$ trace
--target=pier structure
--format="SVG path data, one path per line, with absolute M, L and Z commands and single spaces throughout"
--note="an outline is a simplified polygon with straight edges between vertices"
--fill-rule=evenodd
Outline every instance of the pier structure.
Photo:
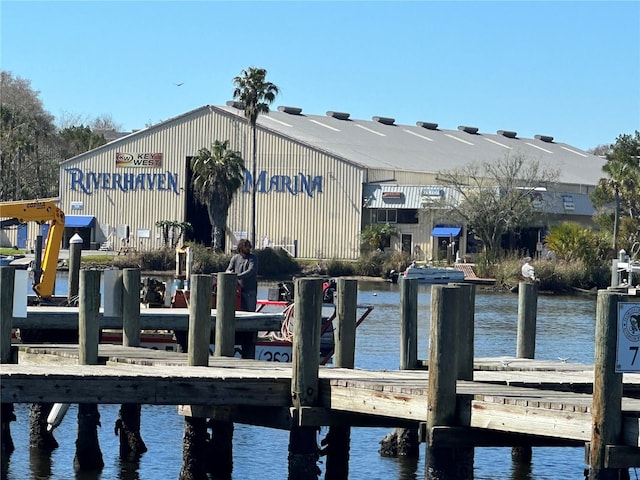
M 294 337 L 294 363 L 286 364 L 222 356 L 207 356 L 203 365 L 191 363 L 188 354 L 106 344 L 97 345 L 97 364 L 81 365 L 81 342 L 77 345 L 19 345 L 18 364 L 2 363 L 0 373 L 0 391 L 3 403 L 65 402 L 94 404 L 123 403 L 178 405 L 185 416 L 194 415 L 193 408 L 198 408 L 198 417 L 215 418 L 223 413 L 226 421 L 286 429 L 306 450 L 298 451 L 290 445 L 289 466 L 300 474 L 295 478 L 317 478 L 317 470 L 309 468 L 310 448 L 316 441 L 308 433 L 319 427 L 381 427 L 418 429 L 420 440 L 427 443 L 426 478 L 471 478 L 474 447 L 584 446 L 590 480 L 616 478 L 624 469 L 640 466 L 640 374 L 615 372 L 615 318 L 620 302 L 638 301 L 627 293 L 611 289 L 598 292 L 596 319 L 596 366 L 520 358 L 475 358 L 457 342 L 473 338 L 463 325 L 470 326 L 472 292 L 460 285 L 432 286 L 430 356 L 425 369 L 370 371 L 349 368 L 350 334 L 338 328 L 337 340 L 346 344 L 335 346 L 346 366 L 319 366 L 316 349 L 320 316 L 315 306 L 323 292 L 316 279 L 296 279 L 299 332 Z M 2 332 L 6 333 L 7 309 L 2 307 Z M 94 313 L 92 322 L 99 324 L 104 320 Z M 454 458 L 459 468 L 451 469 L 448 462 Z M 346 445 L 341 452 L 331 452 L 344 458 Z M 235 315 L 238 327 L 242 317 Z M 5 338 L 0 344 L 6 350 Z

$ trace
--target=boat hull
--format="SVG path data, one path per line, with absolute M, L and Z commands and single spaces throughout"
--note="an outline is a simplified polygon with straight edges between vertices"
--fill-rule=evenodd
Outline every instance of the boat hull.
M 443 284 L 463 282 L 465 279 L 464 272 L 453 268 L 437 267 L 410 267 L 399 277 L 403 280 L 408 279 L 417 279 L 419 283 L 428 284 Z

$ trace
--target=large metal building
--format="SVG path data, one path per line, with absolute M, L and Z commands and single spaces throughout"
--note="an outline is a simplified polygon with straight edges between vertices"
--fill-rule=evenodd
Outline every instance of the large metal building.
M 436 123 L 418 121 L 414 126 L 396 124 L 394 118 L 374 116 L 371 121 L 351 119 L 349 113 L 329 111 L 326 115 L 306 115 L 300 108 L 281 107 L 257 118 L 256 247 L 282 245 L 298 257 L 353 259 L 360 254 L 360 231 L 369 223 L 393 222 L 399 234 L 388 248 L 407 251 L 423 259 L 437 258 L 446 239 L 454 239 L 462 253 L 467 249 L 466 227 L 429 215 L 428 206 L 433 197 L 451 194 L 437 179 L 437 172 L 479 161 L 494 161 L 508 155 L 521 155 L 561 170 L 554 192 L 545 192 L 541 204 L 549 224 L 566 218 L 589 224 L 593 210 L 588 197 L 602 175 L 603 159 L 540 134 L 531 139 L 518 137 L 516 132 L 503 131 L 491 135 L 463 125 L 454 130 L 440 129 Z M 74 233 L 81 233 L 88 248 L 132 248 L 146 250 L 159 247 L 164 243 L 157 221 L 189 222 L 195 227 L 190 239 L 210 245 L 211 235 L 206 209 L 195 202 L 189 187 L 191 179 L 190 160 L 202 147 L 210 148 L 211 142 L 229 140 L 231 149 L 239 151 L 245 160 L 245 182 L 230 207 L 225 249 L 229 251 L 241 237 L 251 238 L 251 131 L 237 103 L 229 102 L 224 106 L 205 106 L 118 139 L 60 163 L 60 205 L 68 217 L 63 248 Z M 27 241 L 32 244 L 36 231 L 32 228 Z

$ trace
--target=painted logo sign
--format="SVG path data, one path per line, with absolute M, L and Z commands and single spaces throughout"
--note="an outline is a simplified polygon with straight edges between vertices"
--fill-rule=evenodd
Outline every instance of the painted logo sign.
M 116 168 L 128 167 L 127 168 L 135 167 L 139 168 L 144 167 L 151 167 L 158 168 L 162 167 L 163 159 L 163 153 L 136 153 L 116 152 Z

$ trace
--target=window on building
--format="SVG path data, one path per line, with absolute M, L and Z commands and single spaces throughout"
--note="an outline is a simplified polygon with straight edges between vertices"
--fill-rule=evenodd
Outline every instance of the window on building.
M 378 209 L 373 212 L 373 223 L 397 223 L 397 209 Z
M 419 222 L 417 209 L 401 209 L 397 211 L 397 223 L 402 224 L 418 224 Z

